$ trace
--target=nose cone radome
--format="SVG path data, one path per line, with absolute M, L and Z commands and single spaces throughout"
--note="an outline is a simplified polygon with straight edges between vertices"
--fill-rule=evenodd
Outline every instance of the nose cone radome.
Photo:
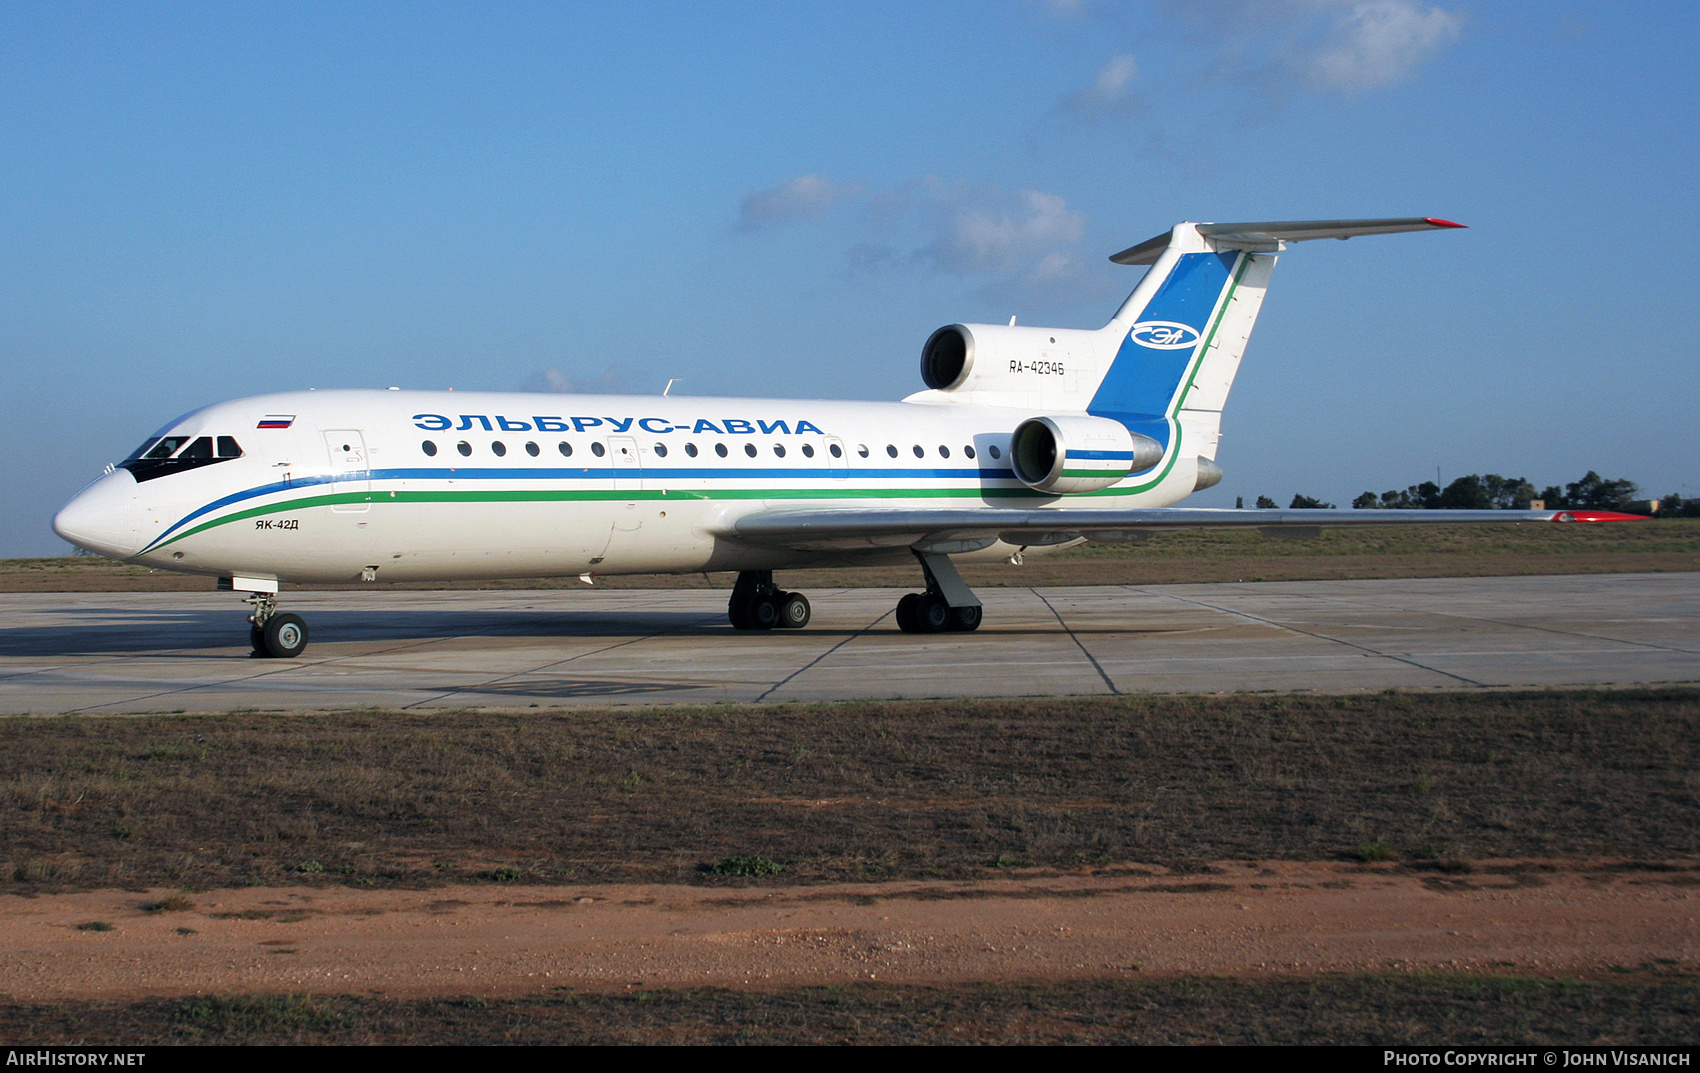
M 112 558 L 128 558 L 141 550 L 141 541 L 135 524 L 136 504 L 136 483 L 128 470 L 118 469 L 94 481 L 62 508 L 53 518 L 53 528 L 58 535 L 76 546 Z

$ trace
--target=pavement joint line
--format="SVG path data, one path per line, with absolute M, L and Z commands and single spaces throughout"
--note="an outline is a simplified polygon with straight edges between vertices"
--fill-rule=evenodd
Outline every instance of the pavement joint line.
M 1096 658 L 1088 649 L 1047 598 L 1034 587 L 1028 591 L 1038 598 L 1047 608 L 1095 670 L 1113 695 L 1122 695 L 1123 691 L 1118 687 Z
M 1399 662 L 1473 686 L 1486 688 L 1488 684 L 1423 664 L 1415 660 L 1384 652 L 1340 638 L 1308 631 L 1270 619 L 1261 618 L 1244 611 L 1216 606 L 1170 594 L 1154 593 L 1128 586 L 1129 589 L 1149 595 L 1158 595 L 1168 599 L 1229 614 L 1302 635 L 1356 649 L 1370 655 Z
M 672 627 L 641 636 L 633 637 L 596 649 L 587 650 L 566 658 L 548 662 L 528 671 L 512 672 L 479 684 L 476 689 L 451 689 L 444 691 L 435 691 L 434 695 L 404 706 L 404 710 L 444 700 L 461 693 L 477 693 L 478 689 L 486 689 L 501 682 L 527 675 L 541 674 L 548 670 L 585 658 L 680 631 L 681 627 Z M 713 621 L 718 615 L 700 617 L 692 626 Z
M 1635 647 L 1641 647 L 1689 655 L 1700 655 L 1700 650 L 1611 637 L 1577 631 L 1449 611 L 1375 604 L 1375 610 L 1396 611 L 1411 614 L 1427 614 L 1466 621 L 1487 623 L 1513 629 L 1524 629 Z M 1353 607 L 1366 606 L 1354 598 L 1331 594 L 1317 594 L 1307 598 Z
M 111 707 L 116 704 L 134 703 L 201 690 L 224 688 L 240 689 L 262 679 L 297 672 L 302 676 L 316 670 L 344 663 L 370 655 L 383 655 L 454 641 L 454 637 L 444 636 L 420 639 L 398 644 L 373 652 L 291 660 L 251 674 L 238 674 L 209 682 L 200 682 L 127 699 L 66 710 L 66 714 L 78 714 Z M 295 683 L 288 683 L 290 688 L 302 688 Z M 314 683 L 306 688 L 323 688 Z M 133 660 L 142 657 L 129 657 Z
M 895 614 L 895 607 L 878 616 L 866 626 L 841 640 L 809 662 L 775 683 L 754 700 L 758 703 L 764 701 L 773 693 L 855 640 L 863 637 L 886 618 Z
M 85 706 L 66 710 L 65 714 L 77 714 L 95 711 L 118 704 L 131 704 L 195 691 L 222 688 L 241 688 L 262 679 L 296 672 L 303 676 L 320 669 L 374 655 L 386 655 L 455 641 L 453 636 L 438 636 L 401 642 L 373 651 L 293 660 L 274 664 L 266 669 L 247 674 L 236 674 L 210 682 L 200 682 L 117 701 Z M 109 662 L 132 662 L 144 657 L 130 656 Z M 294 683 L 290 683 L 291 688 L 297 688 Z

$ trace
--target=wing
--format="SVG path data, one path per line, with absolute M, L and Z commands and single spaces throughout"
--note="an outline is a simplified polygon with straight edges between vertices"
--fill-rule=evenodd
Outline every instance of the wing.
M 1181 508 L 1117 509 L 976 510 L 880 509 L 862 510 L 783 508 L 759 511 L 735 520 L 721 535 L 742 542 L 807 551 L 843 551 L 906 546 L 947 553 L 972 551 L 1001 539 L 1012 545 L 1041 546 L 1064 543 L 1083 537 L 1101 540 L 1127 540 L 1166 530 L 1221 528 L 1257 529 L 1274 536 L 1307 537 L 1326 527 L 1497 523 L 1592 522 L 1647 520 L 1644 516 L 1601 511 L 1413 510 L 1293 510 Z

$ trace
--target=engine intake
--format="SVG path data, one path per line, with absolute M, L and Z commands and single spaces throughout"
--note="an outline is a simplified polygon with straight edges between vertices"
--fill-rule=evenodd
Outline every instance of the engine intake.
M 961 384 L 972 369 L 974 353 L 972 334 L 965 325 L 956 324 L 938 328 L 924 344 L 921 365 L 922 378 L 928 387 L 938 390 L 949 390 Z
M 1065 494 L 1095 491 L 1115 485 L 1131 473 L 1151 468 L 1163 458 L 1164 449 L 1155 439 L 1131 432 L 1119 422 L 1101 417 L 1069 416 L 1031 418 L 1018 426 L 1012 438 L 1011 457 L 1012 469 L 1019 480 L 1036 490 Z

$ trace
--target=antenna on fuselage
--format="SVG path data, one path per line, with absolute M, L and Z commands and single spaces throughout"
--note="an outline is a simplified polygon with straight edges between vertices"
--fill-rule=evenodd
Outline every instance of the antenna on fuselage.
M 670 378 L 667 383 L 663 391 L 663 397 L 668 397 L 671 389 L 674 384 L 681 381 L 684 378 Z

